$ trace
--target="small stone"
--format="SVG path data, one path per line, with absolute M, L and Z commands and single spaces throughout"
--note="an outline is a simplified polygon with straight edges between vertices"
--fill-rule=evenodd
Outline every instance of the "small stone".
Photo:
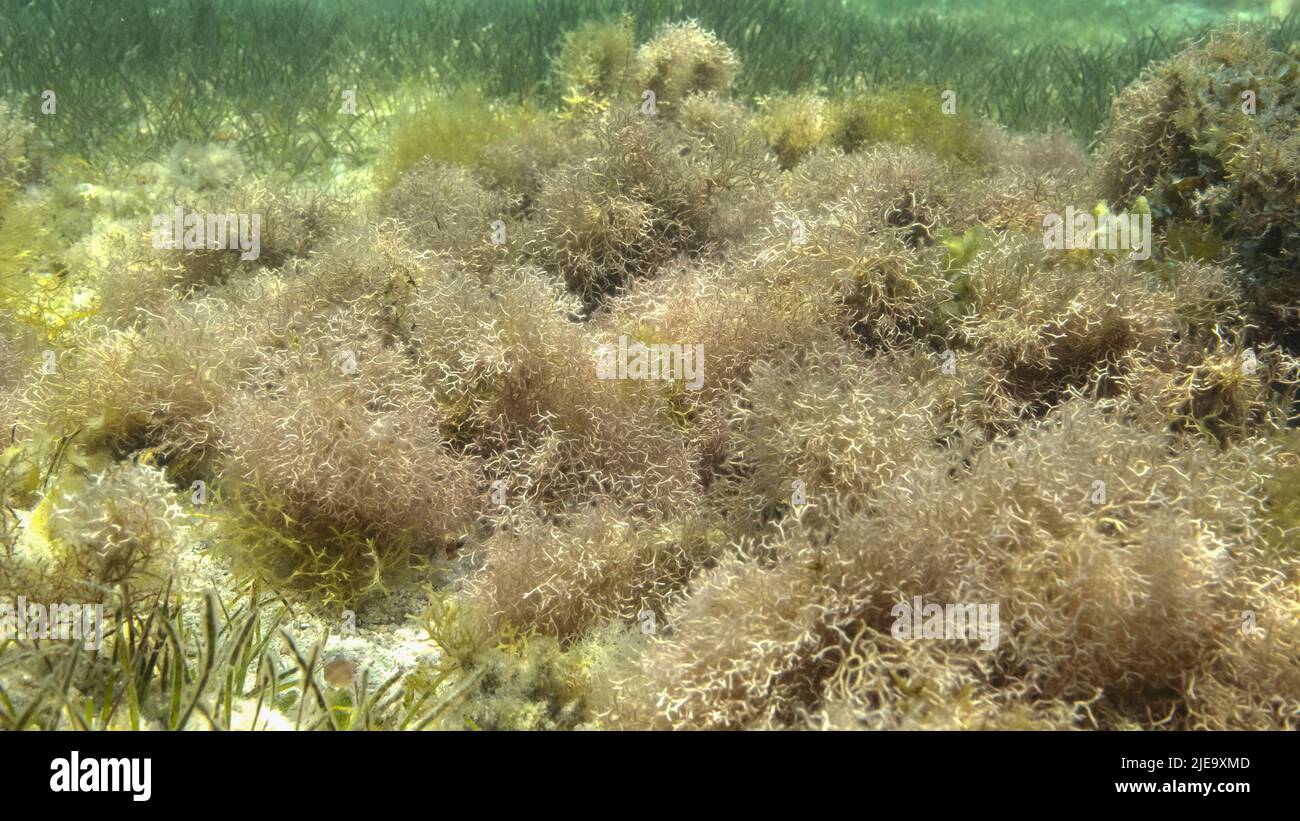
M 354 663 L 344 657 L 338 657 L 327 663 L 324 668 L 324 679 L 330 686 L 338 688 L 346 688 L 352 686 L 356 675 L 356 669 Z

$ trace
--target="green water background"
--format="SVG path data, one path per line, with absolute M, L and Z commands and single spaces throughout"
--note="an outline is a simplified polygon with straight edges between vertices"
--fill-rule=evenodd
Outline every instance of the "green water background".
M 1105 121 L 1111 98 L 1149 63 L 1170 55 L 1209 26 L 1234 21 L 1266 26 L 1278 45 L 1300 40 L 1300 18 L 1289 0 L 1097 0 L 1088 3 L 1046 0 L 505 0 L 0 0 L 0 97 L 38 121 L 43 92 L 53 90 L 65 115 L 41 121 L 41 134 L 57 155 L 73 156 L 91 166 L 126 165 L 157 155 L 180 140 L 232 142 L 256 166 L 307 174 L 342 163 L 365 164 L 372 159 L 394 110 L 425 94 L 472 84 L 489 97 L 556 105 L 563 92 L 550 67 L 562 35 L 587 21 L 633 15 L 641 42 L 664 22 L 695 18 L 738 51 L 744 67 L 737 91 L 744 96 L 803 90 L 831 93 L 855 83 L 871 87 L 916 83 L 955 89 L 980 113 L 1018 130 L 1062 129 L 1088 142 Z M 357 89 L 359 117 L 339 112 L 340 89 Z

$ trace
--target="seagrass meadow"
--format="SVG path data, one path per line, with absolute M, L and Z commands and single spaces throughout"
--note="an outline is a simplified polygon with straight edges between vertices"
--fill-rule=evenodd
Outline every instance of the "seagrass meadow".
M 1289 2 L 704 0 L 0 0 L 0 729 L 1044 729 L 1296 729 L 1300 723 L 1300 18 Z

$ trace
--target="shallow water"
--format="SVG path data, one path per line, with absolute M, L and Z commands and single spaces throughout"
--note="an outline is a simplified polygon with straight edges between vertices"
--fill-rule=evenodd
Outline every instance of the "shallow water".
M 44 2 L 0 2 L 0 729 L 332 729 L 1293 728 L 1300 712 L 1296 397 L 1300 366 L 1297 115 L 1300 19 L 1289 2 L 700 0 Z M 62 611 L 77 636 L 40 634 Z

